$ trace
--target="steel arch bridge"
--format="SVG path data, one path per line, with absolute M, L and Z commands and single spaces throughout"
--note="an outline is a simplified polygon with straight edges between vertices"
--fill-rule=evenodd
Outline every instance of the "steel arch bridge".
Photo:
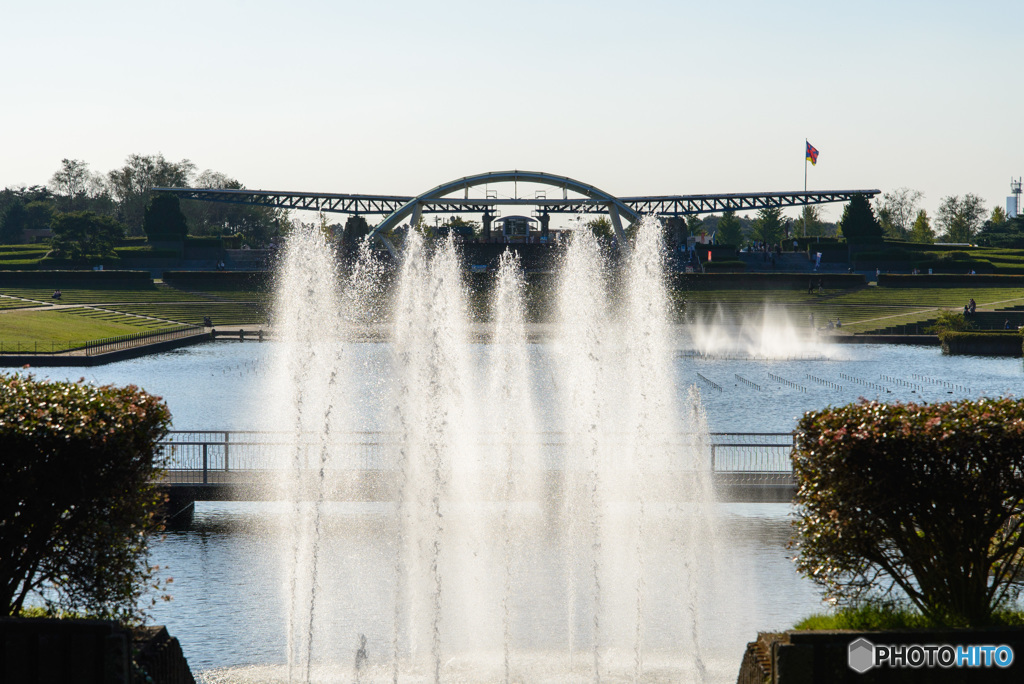
M 850 201 L 855 196 L 873 197 L 881 192 L 877 189 L 843 190 L 616 197 L 598 188 L 571 178 L 542 172 L 512 170 L 482 173 L 449 181 L 416 196 L 322 193 L 280 191 L 154 187 L 152 191 L 172 193 L 182 199 L 236 203 L 287 209 L 309 210 L 357 215 L 381 215 L 386 216 L 370 233 L 390 246 L 384 234 L 408 219 L 414 226 L 425 213 L 480 213 L 491 217 L 498 206 L 537 207 L 543 214 L 560 213 L 576 214 L 608 213 L 619 240 L 625 241 L 621 218 L 633 221 L 647 214 L 667 218 L 714 212 L 788 207 Z M 469 188 L 500 182 L 539 184 L 562 189 L 562 198 L 535 197 L 531 198 L 469 198 Z M 450 196 L 462 190 L 463 197 Z M 582 196 L 569 198 L 569 193 Z

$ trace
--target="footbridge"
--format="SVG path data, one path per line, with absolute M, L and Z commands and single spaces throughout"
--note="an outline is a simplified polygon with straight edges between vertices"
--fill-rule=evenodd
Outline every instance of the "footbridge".
M 633 221 L 646 214 L 668 219 L 696 214 L 847 202 L 857 195 L 872 197 L 880 193 L 878 189 L 741 193 L 618 197 L 596 187 L 568 177 L 543 172 L 512 170 L 482 173 L 449 181 L 415 196 L 359 194 L 319 193 L 262 190 L 154 187 L 152 191 L 172 193 L 183 199 L 236 203 L 278 208 L 384 217 L 373 230 L 372 235 L 382 238 L 405 220 L 415 226 L 423 214 L 453 214 L 478 213 L 482 215 L 486 232 L 499 206 L 533 207 L 545 233 L 549 214 L 578 214 L 607 213 L 620 240 L 625 240 L 621 220 Z M 490 185 L 513 183 L 512 195 L 500 196 Z M 519 183 L 529 187 L 540 186 L 546 189 L 534 189 L 531 196 L 519 196 Z M 483 196 L 471 196 L 470 189 L 484 187 Z M 550 197 L 548 187 L 557 195 Z
M 273 500 L 278 497 L 277 483 L 281 481 L 280 454 L 317 461 L 320 444 L 296 444 L 287 433 L 254 431 L 172 431 L 158 446 L 167 466 L 161 484 L 171 497 L 171 512 L 190 511 L 194 501 Z M 707 454 L 706 472 L 712 473 L 719 500 L 743 502 L 789 502 L 796 491 L 790 460 L 794 437 L 792 433 L 711 433 L 708 439 L 697 442 L 683 440 L 662 450 L 679 452 L 699 444 Z M 399 475 L 397 436 L 386 432 L 360 432 L 340 436 L 330 448 L 335 457 L 326 478 L 330 500 L 359 502 L 392 501 L 397 498 Z M 662 454 L 663 467 L 652 473 L 645 487 L 654 497 L 677 498 L 694 489 L 691 483 L 699 474 L 681 464 L 673 466 L 674 454 Z M 543 467 L 540 476 L 551 497 L 556 497 L 565 485 L 559 454 L 566 448 L 569 439 L 563 432 L 540 433 Z M 310 469 L 309 478 L 317 477 L 315 467 Z M 491 446 L 481 443 L 480 448 L 484 452 Z

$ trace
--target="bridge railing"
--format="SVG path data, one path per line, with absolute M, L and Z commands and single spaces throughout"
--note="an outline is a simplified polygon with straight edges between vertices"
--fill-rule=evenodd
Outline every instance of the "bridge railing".
M 320 463 L 323 447 L 316 435 L 306 434 L 296 439 L 293 434 L 279 431 L 171 431 L 159 445 L 170 483 L 205 484 L 230 481 L 232 473 L 273 470 L 297 464 L 311 469 Z M 691 440 L 651 445 L 650 450 L 655 463 L 670 469 L 680 465 L 682 452 L 695 447 L 709 451 L 709 464 L 715 473 L 744 479 L 769 477 L 774 480 L 791 474 L 790 453 L 793 446 L 793 433 L 759 433 L 711 433 L 706 442 L 696 436 Z M 396 434 L 380 431 L 346 433 L 330 440 L 329 445 L 332 468 L 368 471 L 397 469 L 400 456 Z M 557 468 L 568 442 L 565 433 L 549 432 L 540 435 L 540 458 L 545 467 Z M 485 451 L 495 447 L 486 437 L 480 447 Z

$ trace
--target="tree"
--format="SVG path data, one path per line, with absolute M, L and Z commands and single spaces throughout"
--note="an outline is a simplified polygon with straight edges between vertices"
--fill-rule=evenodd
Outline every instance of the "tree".
M 28 221 L 28 214 L 25 208 L 25 204 L 20 201 L 11 202 L 0 217 L 0 243 L 7 244 L 17 244 L 23 241 L 23 233 Z
M 865 195 L 855 195 L 845 207 L 840 223 L 842 233 L 849 243 L 881 242 L 883 238 L 882 228 L 875 216 L 870 204 Z
M 742 226 L 740 221 L 736 216 L 734 211 L 730 210 L 724 212 L 717 222 L 715 240 L 720 244 L 729 245 L 737 247 L 741 246 L 743 242 Z
M 759 210 L 757 216 L 754 220 L 752 226 L 753 229 L 752 234 L 753 239 L 760 241 L 770 246 L 780 242 L 784 235 L 782 212 L 780 208 L 776 207 L 766 207 Z
M 453 232 L 458 236 L 464 239 L 472 239 L 477 235 L 480 228 L 479 222 L 471 220 L 467 220 L 460 216 L 453 215 L 444 225 L 449 231 Z
M 52 225 L 54 236 L 51 242 L 54 255 L 71 260 L 80 260 L 90 257 L 109 257 L 114 255 L 114 247 L 119 239 L 124 237 L 125 227 L 110 217 L 102 216 L 90 211 L 82 211 L 57 215 L 53 220 Z
M 153 577 L 148 561 L 148 539 L 160 529 L 159 510 L 162 501 L 155 484 L 159 469 L 156 446 L 170 426 L 170 413 L 160 399 L 133 387 L 97 387 L 82 383 L 36 380 L 30 375 L 0 375 L 0 521 L 0 608 L 4 615 L 17 615 L 31 597 L 54 610 L 78 611 L 91 616 L 134 622 L 140 617 L 140 598 Z
M 121 168 L 110 171 L 107 175 L 107 186 L 114 200 L 118 203 L 117 216 L 127 227 L 130 234 L 139 236 L 142 232 L 144 214 L 150 188 L 155 187 L 187 187 L 195 169 L 195 165 L 187 159 L 177 162 L 169 162 L 160 154 L 148 156 L 133 154 L 127 158 L 125 165 Z
M 691 214 L 686 217 L 686 227 L 688 235 L 693 236 L 698 236 L 707 231 L 705 229 L 704 219 L 702 216 L 695 214 Z
M 792 460 L 797 481 L 797 570 L 822 587 L 830 598 L 849 605 L 877 598 L 908 600 L 932 621 L 953 626 L 980 626 L 989 621 L 993 612 L 1017 600 L 1024 574 L 1024 416 L 1024 402 L 1008 398 L 982 399 L 939 404 L 886 404 L 870 401 L 808 413 L 799 421 Z
M 1006 211 L 1003 207 L 999 206 L 993 208 L 989 221 L 996 226 L 1001 226 L 1005 224 L 1008 219 Z
M 1024 217 L 1019 216 L 1014 218 L 1005 220 L 1000 223 L 992 220 L 986 221 L 982 228 L 976 236 L 977 243 L 985 246 L 1005 248 L 1024 248 Z
M 272 237 L 283 234 L 289 224 L 288 212 L 284 210 L 254 205 L 186 200 L 182 203 L 181 208 L 187 219 L 192 235 L 242 235 L 245 242 L 251 246 L 262 246 Z M 242 183 L 222 173 L 206 170 L 195 179 L 196 186 L 204 188 L 245 189 Z
M 583 226 L 592 232 L 598 238 L 609 242 L 615 238 L 614 232 L 611 221 L 608 217 L 602 215 L 590 220 Z
M 49 185 L 58 199 L 58 206 L 63 212 L 84 209 L 84 202 L 90 189 L 95 183 L 85 161 L 79 160 L 71 160 L 66 158 L 61 161 L 61 168 L 51 176 Z
M 911 225 L 917 211 L 917 205 L 923 197 L 923 192 L 902 187 L 883 194 L 882 198 L 876 201 L 875 207 L 879 221 L 886 236 L 895 239 L 907 239 L 911 229 Z
M 187 224 L 186 219 L 180 208 L 180 202 L 176 195 L 169 193 L 154 193 L 151 198 L 145 210 L 143 226 L 149 241 L 182 241 L 187 235 Z
M 966 317 L 963 312 L 943 311 L 939 313 L 934 325 L 925 330 L 931 334 L 940 334 L 947 331 L 956 332 L 963 332 L 976 330 L 977 325 Z
M 372 231 L 364 216 L 353 215 L 348 217 L 343 229 L 341 242 L 347 254 L 352 254 L 356 253 L 360 241 Z
M 943 199 L 938 210 L 937 223 L 942 232 L 942 238 L 945 242 L 962 243 L 969 243 L 980 228 L 986 212 L 982 198 L 967 192 L 962 198 L 958 196 L 948 196 Z
M 909 238 L 911 242 L 926 244 L 932 244 L 934 241 L 934 233 L 931 227 L 929 218 L 925 210 L 919 210 L 910 233 Z
M 796 220 L 794 226 L 794 235 L 810 237 L 818 237 L 823 235 L 823 223 L 820 218 L 820 211 L 818 207 L 810 205 L 805 205 L 802 210 L 800 215 Z

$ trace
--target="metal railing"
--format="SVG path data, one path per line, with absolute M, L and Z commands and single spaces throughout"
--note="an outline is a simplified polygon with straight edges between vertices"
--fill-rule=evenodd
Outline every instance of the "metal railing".
M 159 445 L 161 455 L 165 460 L 168 481 L 173 484 L 211 484 L 235 480 L 239 474 L 273 470 L 279 467 L 284 453 L 288 461 L 312 468 L 319 463 L 323 446 L 315 435 L 307 434 L 296 440 L 292 434 L 278 431 L 171 431 Z M 692 440 L 651 445 L 650 451 L 661 456 L 661 464 L 671 470 L 675 457 L 684 449 L 694 447 L 708 449 L 711 469 L 716 473 L 747 479 L 759 477 L 774 481 L 791 474 L 790 454 L 794 443 L 793 433 L 710 433 L 707 443 L 694 434 Z M 356 471 L 385 471 L 398 469 L 398 441 L 394 433 L 378 431 L 347 433 L 330 440 L 332 468 Z M 540 434 L 541 459 L 549 468 L 557 469 L 561 454 L 569 443 L 564 433 L 549 432 Z M 485 440 L 479 445 L 484 452 L 497 446 Z
M 15 343 L 0 341 L 0 354 L 45 355 L 82 351 L 86 357 L 131 348 L 189 337 L 203 332 L 203 326 L 190 325 L 148 331 L 86 341 L 70 341 L 60 342 L 52 341 L 48 344 L 36 342 L 30 343 Z

